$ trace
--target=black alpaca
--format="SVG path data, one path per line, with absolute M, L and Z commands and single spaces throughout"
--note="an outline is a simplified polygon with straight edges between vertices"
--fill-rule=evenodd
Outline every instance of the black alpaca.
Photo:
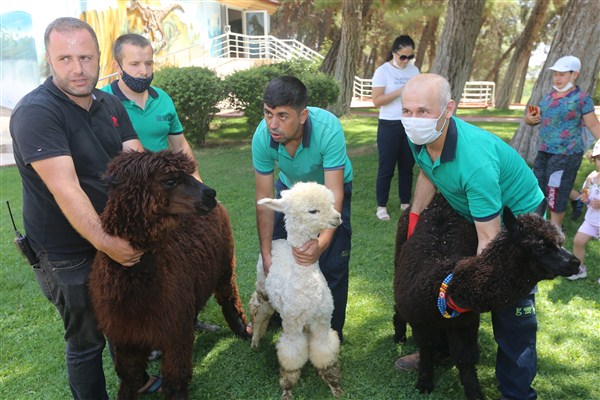
M 467 399 L 483 399 L 475 368 L 480 356 L 477 341 L 479 322 L 479 313 L 505 308 L 527 295 L 539 281 L 559 276 L 569 276 L 578 270 L 579 260 L 563 247 L 564 236 L 554 225 L 535 214 L 525 214 L 516 218 L 507 207 L 503 214 L 504 228 L 480 255 L 476 256 L 477 236 L 474 226 L 454 212 L 442 196 L 438 194 L 422 215 L 411 238 L 407 241 L 408 212 L 400 219 L 397 230 L 394 285 L 396 314 L 394 320 L 396 341 L 405 340 L 406 322 L 411 325 L 413 337 L 420 351 L 419 375 L 416 387 L 422 393 L 430 393 L 433 389 L 434 356 L 446 336 L 452 361 L 458 368 Z M 470 312 L 457 313 L 447 303 Z

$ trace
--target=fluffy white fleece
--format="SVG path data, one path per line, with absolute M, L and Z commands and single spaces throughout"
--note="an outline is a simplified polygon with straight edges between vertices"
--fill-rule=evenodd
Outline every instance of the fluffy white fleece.
M 277 345 L 278 357 L 282 372 L 281 384 L 285 395 L 286 388 L 283 382 L 292 381 L 289 393 L 300 375 L 298 371 L 291 379 L 288 373 L 297 371 L 310 359 L 336 396 L 340 394 L 338 357 L 340 343 L 336 332 L 331 329 L 330 322 L 334 306 L 331 292 L 317 262 L 309 266 L 299 265 L 295 262 L 292 253 L 292 247 L 299 247 L 310 240 L 315 239 L 323 229 L 336 227 L 341 224 L 341 215 L 334 207 L 334 197 L 332 192 L 324 186 L 313 182 L 296 183 L 290 190 L 283 191 L 281 199 L 263 199 L 257 202 L 285 214 L 285 222 L 288 238 L 272 241 L 272 264 L 266 277 L 263 268 L 262 257 L 258 259 L 256 289 L 250 302 L 253 325 L 252 347 L 257 347 L 261 338 L 265 333 L 270 316 L 276 311 L 281 315 L 283 332 Z M 321 372 L 333 367 L 337 369 L 337 382 L 332 382 L 325 377 L 331 374 Z

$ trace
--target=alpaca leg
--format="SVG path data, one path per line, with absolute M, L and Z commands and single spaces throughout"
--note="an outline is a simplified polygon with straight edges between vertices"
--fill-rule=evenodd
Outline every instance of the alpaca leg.
M 448 338 L 452 360 L 454 361 L 459 371 L 460 379 L 464 389 L 467 400 L 477 400 L 484 399 L 477 376 L 476 365 L 479 360 L 479 349 L 477 344 L 478 328 L 478 324 L 474 324 L 466 329 L 451 331 L 448 332 Z
M 308 345 L 306 336 L 302 332 L 301 327 L 293 332 L 286 331 L 285 320 L 283 322 L 284 330 L 277 343 L 277 353 L 280 366 L 280 386 L 282 390 L 282 399 L 292 399 L 292 391 L 296 384 L 300 376 L 301 369 L 308 360 Z
M 431 393 L 434 386 L 433 380 L 434 364 L 434 356 L 439 340 L 439 331 L 430 327 L 419 325 L 412 326 L 413 338 L 418 346 L 420 355 L 419 366 L 419 375 L 416 387 L 420 393 Z
M 145 351 L 135 346 L 126 345 L 126 346 L 114 344 L 115 371 L 120 379 L 120 384 L 117 396 L 117 400 L 134 400 L 139 398 L 138 390 L 146 383 L 148 376 L 145 371 L 148 363 L 147 359 L 149 351 Z
M 251 347 L 258 347 L 260 339 L 263 337 L 266 332 L 269 320 L 274 311 L 264 294 L 257 291 L 253 293 L 253 294 L 249 303 L 249 307 L 252 323 L 252 330 L 253 330 Z
M 161 370 L 163 378 L 162 391 L 163 396 L 167 399 L 178 400 L 185 400 L 189 399 L 188 388 L 192 378 L 192 355 L 194 340 L 194 334 L 193 319 L 190 317 L 188 326 L 183 327 L 175 334 L 169 335 L 172 339 L 163 345 L 163 352 Z
M 221 278 L 215 290 L 215 297 L 222 310 L 224 316 L 231 330 L 238 336 L 247 340 L 250 336 L 246 329 L 247 321 L 244 312 L 236 282 L 235 267 L 235 259 L 233 259 L 227 269 L 227 273 Z
M 311 325 L 309 336 L 309 356 L 312 363 L 316 367 L 321 378 L 327 383 L 330 388 L 332 393 L 335 397 L 339 397 L 343 392 L 340 385 L 340 377 L 339 354 L 340 344 L 338 334 L 329 327 L 329 320 L 327 323 L 317 326 Z
M 395 312 L 393 317 L 394 333 L 394 343 L 406 343 L 407 339 L 406 333 L 407 331 L 407 323 L 402 318 L 399 313 L 395 307 Z

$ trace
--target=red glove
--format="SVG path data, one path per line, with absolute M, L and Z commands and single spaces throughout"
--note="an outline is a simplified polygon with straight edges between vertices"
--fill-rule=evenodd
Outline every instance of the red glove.
M 413 233 L 417 223 L 420 219 L 420 215 L 416 213 L 410 211 L 409 215 L 409 219 L 407 237 L 407 241 Z

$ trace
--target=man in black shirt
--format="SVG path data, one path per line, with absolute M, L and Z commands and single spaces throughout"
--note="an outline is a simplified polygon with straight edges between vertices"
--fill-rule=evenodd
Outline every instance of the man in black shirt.
M 102 365 L 102 356 L 105 340 L 97 325 L 88 296 L 87 281 L 96 250 L 102 251 L 124 266 L 131 266 L 139 261 L 141 252 L 132 248 L 127 241 L 107 234 L 101 228 L 99 214 L 105 206 L 107 189 L 100 179 L 109 161 L 122 150 L 143 150 L 125 110 L 118 99 L 95 88 L 99 75 L 99 43 L 93 30 L 87 23 L 75 18 L 59 18 L 48 26 L 45 33 L 46 58 L 53 73 L 44 83 L 24 97 L 13 110 L 10 122 L 10 131 L 14 145 L 14 156 L 23 182 L 23 217 L 27 235 L 39 261 L 34 267 L 35 276 L 43 293 L 56 307 L 64 321 L 68 379 L 74 399 L 108 399 Z

